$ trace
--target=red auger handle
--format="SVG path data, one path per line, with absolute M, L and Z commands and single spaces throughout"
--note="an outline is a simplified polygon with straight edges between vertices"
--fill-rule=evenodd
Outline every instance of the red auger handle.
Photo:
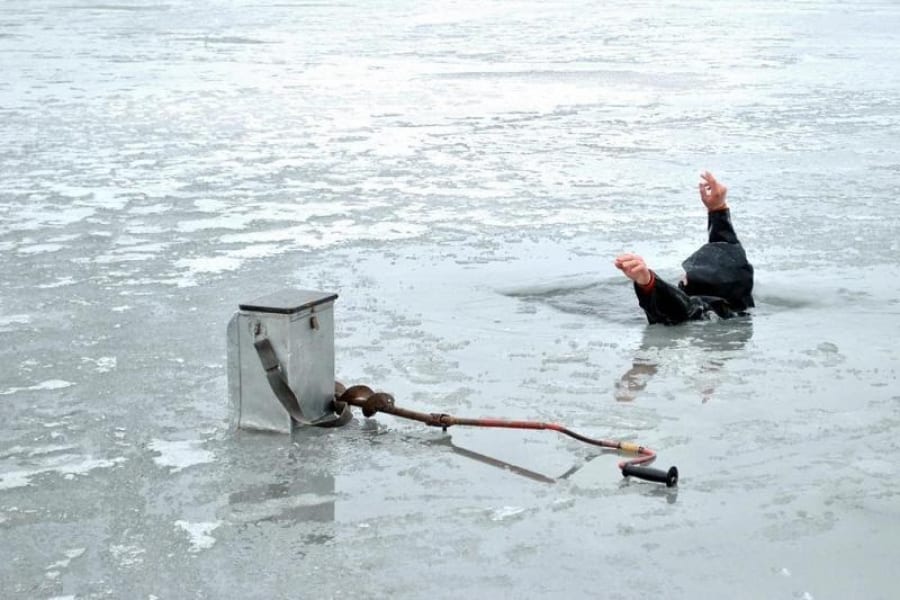
M 677 485 L 679 475 L 676 467 L 672 466 L 666 471 L 659 469 L 649 467 L 635 466 L 626 464 L 622 468 L 622 474 L 626 477 L 630 476 L 649 481 L 661 483 L 665 483 L 667 487 L 673 487 Z

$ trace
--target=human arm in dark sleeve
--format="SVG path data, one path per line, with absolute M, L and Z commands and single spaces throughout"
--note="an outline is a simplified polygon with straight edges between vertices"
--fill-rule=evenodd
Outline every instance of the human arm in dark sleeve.
M 730 211 L 727 207 L 717 210 L 708 211 L 708 230 L 710 243 L 723 242 L 733 244 L 740 244 L 732 224 L 730 216 Z
M 661 323 L 667 325 L 673 325 L 697 318 L 699 308 L 694 300 L 681 290 L 656 276 L 655 272 L 651 271 L 651 281 L 645 285 L 641 285 L 635 282 L 634 287 L 639 304 L 644 311 L 650 324 Z

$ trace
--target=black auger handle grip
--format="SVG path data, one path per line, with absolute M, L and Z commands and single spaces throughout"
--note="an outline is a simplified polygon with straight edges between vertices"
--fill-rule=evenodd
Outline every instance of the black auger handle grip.
M 667 487 L 673 487 L 677 485 L 679 475 L 676 467 L 672 466 L 666 471 L 659 469 L 647 467 L 629 465 L 625 464 L 622 469 L 622 474 L 626 477 L 630 476 L 649 481 L 665 483 Z

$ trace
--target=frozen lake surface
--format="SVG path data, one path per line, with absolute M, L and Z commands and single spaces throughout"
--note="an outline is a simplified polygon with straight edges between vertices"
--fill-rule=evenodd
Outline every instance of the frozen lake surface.
M 386 2 L 5 0 L 0 7 L 0 522 L 0 588 L 3 598 L 895 598 L 900 544 L 898 461 L 900 338 L 900 6 L 893 2 Z M 619 477 L 614 457 L 550 432 L 451 429 L 447 434 L 385 415 L 328 431 L 298 431 L 293 438 L 237 432 L 230 425 L 225 372 L 225 325 L 239 303 L 285 287 L 336 291 L 336 355 L 338 379 L 392 392 L 401 406 L 421 411 L 561 422 L 589 436 L 637 441 L 660 451 L 658 466 L 678 465 L 683 477 L 675 490 Z M 753 319 L 649 328 L 612 259 L 620 251 L 638 251 L 664 276 L 677 276 L 680 262 L 705 238 L 705 215 L 696 193 L 697 173 L 708 168 L 729 186 L 734 223 L 758 274 Z

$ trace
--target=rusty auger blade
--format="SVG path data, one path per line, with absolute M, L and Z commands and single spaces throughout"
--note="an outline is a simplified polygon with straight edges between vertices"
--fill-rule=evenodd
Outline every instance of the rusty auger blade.
M 643 446 L 630 442 L 592 438 L 577 433 L 559 424 L 535 421 L 462 418 L 443 413 L 424 413 L 406 409 L 396 406 L 392 395 L 384 392 L 375 392 L 367 385 L 356 385 L 346 388 L 341 383 L 335 382 L 335 412 L 341 412 L 346 404 L 361 408 L 365 417 L 371 417 L 380 412 L 421 422 L 428 426 L 439 427 L 445 430 L 452 426 L 538 430 L 552 430 L 588 444 L 632 454 L 637 456 L 617 463 L 623 475 L 654 482 L 665 483 L 667 487 L 676 486 L 679 478 L 677 467 L 672 466 L 666 471 L 659 469 L 648 467 L 656 458 L 656 452 Z

